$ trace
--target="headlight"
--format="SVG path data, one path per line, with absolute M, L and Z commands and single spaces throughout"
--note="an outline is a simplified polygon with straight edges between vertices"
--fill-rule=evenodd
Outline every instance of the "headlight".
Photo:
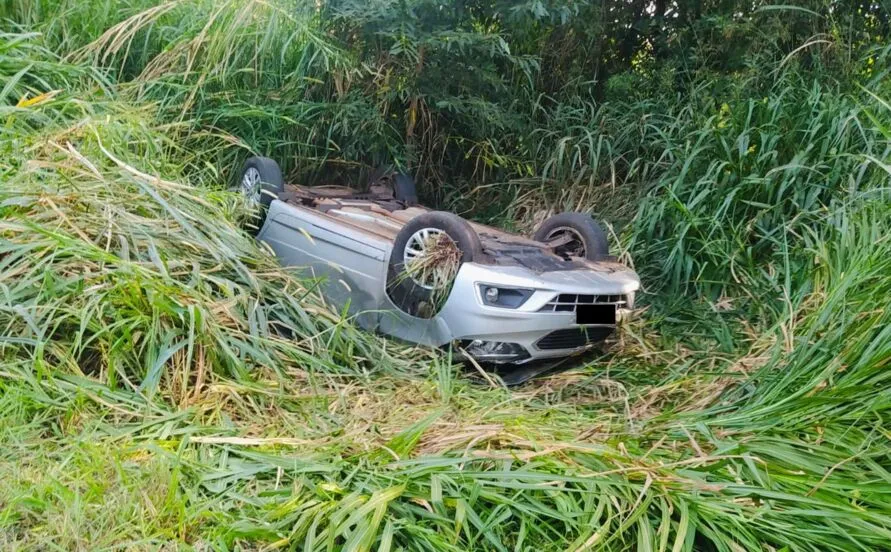
M 480 295 L 484 304 L 488 306 L 515 309 L 519 307 L 533 294 L 534 290 L 517 288 L 507 288 L 484 284 L 480 284 Z

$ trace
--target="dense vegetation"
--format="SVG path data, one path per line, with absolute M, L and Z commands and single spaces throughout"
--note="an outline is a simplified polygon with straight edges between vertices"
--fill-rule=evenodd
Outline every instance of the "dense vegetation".
M 891 548 L 891 446 L 886 421 L 891 413 L 891 104 L 889 13 L 885 4 L 819 0 L 796 5 L 724 2 L 459 1 L 111 0 L 13 0 L 0 5 L 0 506 L 0 549 L 139 549 L 452 550 L 883 550 Z M 376 166 L 391 162 L 416 175 L 426 201 L 525 232 L 554 210 L 590 211 L 611 225 L 615 248 L 640 271 L 645 287 L 643 314 L 621 331 L 621 346 L 571 370 L 510 390 L 466 372 L 433 352 L 406 348 L 361 332 L 325 304 L 314 283 L 282 268 L 241 230 L 242 205 L 226 190 L 235 166 L 253 151 L 279 159 L 295 181 L 362 179 Z

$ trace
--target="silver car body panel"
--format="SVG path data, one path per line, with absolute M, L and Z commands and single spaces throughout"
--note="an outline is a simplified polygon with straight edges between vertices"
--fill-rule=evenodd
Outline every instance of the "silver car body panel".
M 459 341 L 500 342 L 518 344 L 529 353 L 521 361 L 568 356 L 588 348 L 591 344 L 567 349 L 538 349 L 537 342 L 555 330 L 578 327 L 575 312 L 541 312 L 542 308 L 561 294 L 576 294 L 625 296 L 624 308 L 632 308 L 634 295 L 640 285 L 637 275 L 622 264 L 606 261 L 574 263 L 571 269 L 537 272 L 520 265 L 464 263 L 459 270 L 451 292 L 438 314 L 430 319 L 418 318 L 405 313 L 392 303 L 386 291 L 388 261 L 393 247 L 393 238 L 401 226 L 400 220 L 351 210 L 331 210 L 324 212 L 276 199 L 272 201 L 258 238 L 269 245 L 284 265 L 298 267 L 323 280 L 324 298 L 337 308 L 346 307 L 362 327 L 408 341 L 436 347 Z M 479 290 L 482 283 L 500 287 L 534 290 L 530 297 L 516 309 L 486 306 Z

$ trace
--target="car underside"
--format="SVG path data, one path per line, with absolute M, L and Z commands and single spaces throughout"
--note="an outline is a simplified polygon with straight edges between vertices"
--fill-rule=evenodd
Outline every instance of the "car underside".
M 325 298 L 335 307 L 346 309 L 363 328 L 411 342 L 435 347 L 451 347 L 455 354 L 483 362 L 519 364 L 541 359 L 553 359 L 578 354 L 609 337 L 620 318 L 632 308 L 640 280 L 634 272 L 609 255 L 602 244 L 595 254 L 583 249 L 602 236 L 585 234 L 588 216 L 572 213 L 563 216 L 545 241 L 519 236 L 417 205 L 412 186 L 399 194 L 399 184 L 373 183 L 365 193 L 343 186 L 304 187 L 272 182 L 271 189 L 263 188 L 263 217 L 256 237 L 269 245 L 283 264 L 303 268 L 311 275 L 322 279 Z M 442 252 L 444 271 L 435 263 L 424 263 Z M 575 237 L 566 233 L 579 224 L 583 225 Z M 276 180 L 268 170 L 265 179 Z

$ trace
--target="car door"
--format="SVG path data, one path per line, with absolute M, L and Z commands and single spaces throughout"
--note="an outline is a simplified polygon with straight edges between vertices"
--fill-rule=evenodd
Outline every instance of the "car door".
M 312 210 L 276 200 L 270 205 L 265 224 L 258 235 L 259 239 L 269 244 L 283 265 L 304 268 L 309 276 L 321 278 L 324 298 L 338 309 L 348 305 L 350 314 L 357 315 L 359 324 L 370 329 L 376 328 L 383 297 L 385 293 L 386 271 L 391 245 L 386 241 L 358 230 Z

